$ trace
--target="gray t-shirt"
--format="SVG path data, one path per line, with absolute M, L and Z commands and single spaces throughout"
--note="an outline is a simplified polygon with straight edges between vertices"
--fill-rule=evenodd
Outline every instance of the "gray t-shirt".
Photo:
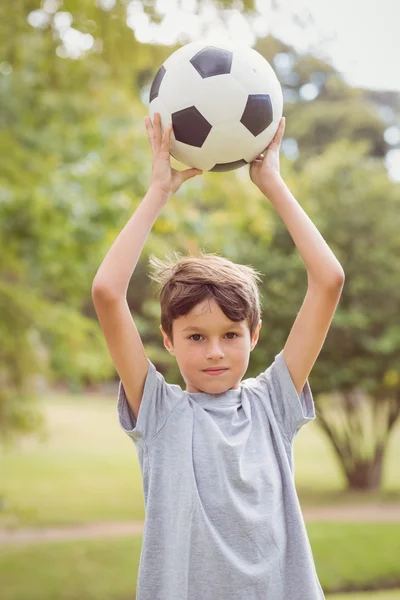
M 168 384 L 150 361 L 137 423 L 128 405 L 121 381 L 118 392 L 118 412 L 120 425 L 135 443 L 142 474 L 146 514 L 137 585 L 136 600 L 322 600 L 324 596 L 317 574 L 294 483 L 293 439 L 301 426 L 315 418 L 314 404 L 308 380 L 299 398 L 281 352 L 271 366 L 257 377 L 242 381 L 238 389 L 212 395 L 201 392 L 194 393 L 183 391 L 180 386 Z

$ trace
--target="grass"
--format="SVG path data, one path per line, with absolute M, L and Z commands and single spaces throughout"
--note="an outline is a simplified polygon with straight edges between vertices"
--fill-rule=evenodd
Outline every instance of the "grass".
M 391 600 L 400 600 L 400 589 L 394 590 L 383 591 L 366 593 L 336 594 L 327 596 L 327 600 Z
M 0 579 L 2 583 L 2 600 L 99 600 L 127 600 L 134 597 L 142 537 L 138 537 L 77 542 L 60 542 L 24 547 L 0 548 Z M 374 585 L 377 581 L 388 585 L 392 582 L 400 582 L 399 544 L 400 536 L 400 525 L 378 524 L 366 527 L 358 524 L 313 524 L 307 527 L 319 577 L 324 590 L 340 589 L 349 584 L 361 586 Z M 400 600 L 399 590 L 385 593 L 360 594 L 349 596 L 332 594 L 332 600 L 373 600 Z M 380 548 L 379 553 L 371 552 L 371 548 Z
M 306 525 L 314 557 L 317 572 L 324 590 L 339 591 L 347 588 L 351 585 L 356 587 L 375 585 L 378 589 L 394 583 L 400 584 L 400 523 L 333 523 L 313 522 Z
M 18 447 L 3 453 L 0 458 L 2 477 L 0 495 L 3 499 L 3 509 L 0 513 L 0 526 L 30 526 L 65 525 L 87 522 L 144 519 L 144 508 L 141 476 L 134 443 L 120 430 L 117 420 L 115 397 L 58 395 L 43 399 L 43 408 L 47 417 L 49 435 L 47 440 L 41 443 L 32 439 L 21 442 Z M 341 503 L 358 503 L 368 501 L 391 502 L 400 500 L 400 481 L 396 459 L 400 453 L 400 425 L 396 430 L 390 442 L 386 459 L 382 492 L 372 495 L 343 493 L 344 480 L 330 446 L 315 422 L 302 428 L 296 439 L 294 449 L 297 488 L 302 506 Z
M 93 398 L 62 396 L 48 399 L 43 403 L 47 418 L 49 437 L 43 444 L 33 439 L 23 441 L 18 447 L 2 455 L 2 482 L 0 494 L 4 496 L 6 505 L 3 514 L 3 523 L 19 526 L 67 525 L 74 523 L 119 520 L 142 519 L 144 515 L 141 475 L 134 445 L 118 426 L 116 415 L 115 399 L 100 397 Z
M 76 542 L 61 542 L 21 548 L 6 548 L 0 551 L 0 579 L 2 583 L 2 600 L 106 600 L 134 598 L 134 592 L 140 552 L 141 537 L 129 539 Z

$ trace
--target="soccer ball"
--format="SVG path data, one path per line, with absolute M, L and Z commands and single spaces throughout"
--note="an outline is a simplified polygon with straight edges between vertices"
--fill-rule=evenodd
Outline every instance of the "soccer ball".
M 162 131 L 172 121 L 170 152 L 173 157 L 188 166 L 207 171 L 229 171 L 248 164 L 264 151 L 276 133 L 282 114 L 283 104 L 282 89 L 275 73 L 268 61 L 252 48 L 234 43 L 210 43 L 202 41 L 187 44 L 170 55 L 159 69 L 152 83 L 150 91 L 149 116 L 153 120 L 155 112 L 160 112 Z

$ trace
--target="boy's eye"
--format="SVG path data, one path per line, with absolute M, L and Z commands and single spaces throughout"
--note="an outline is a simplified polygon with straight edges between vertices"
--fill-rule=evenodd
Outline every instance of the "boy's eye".
M 199 341 L 198 339 L 194 339 L 194 338 L 198 338 L 201 337 L 200 334 L 194 334 L 192 335 L 188 338 L 194 341 Z
M 201 340 L 198 339 L 199 338 L 203 337 L 199 334 L 193 334 L 188 338 L 196 342 Z M 229 332 L 225 335 L 228 336 L 234 336 L 227 339 L 235 339 L 239 335 L 234 332 Z M 193 339 L 196 338 L 198 338 L 197 339 Z

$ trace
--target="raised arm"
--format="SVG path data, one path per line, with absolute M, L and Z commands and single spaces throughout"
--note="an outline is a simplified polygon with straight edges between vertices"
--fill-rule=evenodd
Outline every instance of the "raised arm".
M 276 187 L 270 190 L 268 197 L 280 215 L 293 239 L 306 266 L 308 277 L 308 286 L 305 298 L 285 344 L 283 354 L 287 367 L 299 395 L 321 351 L 338 304 L 344 284 L 345 276 L 342 267 L 315 226 L 293 196 L 283 181 L 276 183 Z
M 284 347 L 283 356 L 297 391 L 300 394 L 323 345 L 338 304 L 344 284 L 345 275 L 342 267 L 316 227 L 291 193 L 280 175 L 279 162 L 279 150 L 284 130 L 285 120 L 282 119 L 278 132 L 266 151 L 251 164 L 250 173 L 252 180 L 271 202 L 285 224 L 306 266 L 308 277 L 308 289 L 303 303 Z
M 92 286 L 92 297 L 95 309 L 106 340 L 110 355 L 124 387 L 131 410 L 136 418 L 138 413 L 148 370 L 148 362 L 140 336 L 133 320 L 126 298 L 126 294 L 131 276 L 136 266 L 148 235 L 156 219 L 168 197 L 157 188 L 151 186 L 136 211 L 120 233 L 107 254 L 94 279 Z
M 148 191 L 133 215 L 117 237 L 96 273 L 92 286 L 92 297 L 95 309 L 106 340 L 111 357 L 123 384 L 130 407 L 136 419 L 138 414 L 148 369 L 148 362 L 140 336 L 132 318 L 126 299 L 128 286 L 148 236 L 159 214 L 171 195 L 189 178 L 199 173 L 195 168 L 179 172 L 171 169 L 169 150 L 171 127 L 167 127 L 162 136 L 160 117 L 157 113 L 153 125 L 147 117 L 145 122 L 153 157 L 152 180 Z

